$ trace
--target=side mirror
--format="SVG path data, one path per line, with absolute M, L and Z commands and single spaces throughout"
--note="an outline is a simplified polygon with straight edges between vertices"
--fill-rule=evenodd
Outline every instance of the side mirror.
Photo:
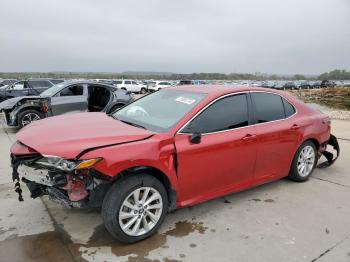
M 191 143 L 195 144 L 199 144 L 201 141 L 201 133 L 197 132 L 196 132 L 192 133 L 192 134 L 189 140 L 190 140 Z

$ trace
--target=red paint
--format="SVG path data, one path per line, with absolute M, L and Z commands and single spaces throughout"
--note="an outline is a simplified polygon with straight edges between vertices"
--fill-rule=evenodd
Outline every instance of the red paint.
M 244 87 L 240 88 L 231 88 L 223 86 L 182 86 L 173 88 L 184 90 L 207 93 L 206 98 L 177 124 L 170 132 L 163 134 L 158 134 L 122 123 L 101 113 L 87 113 L 54 117 L 49 118 L 35 122 L 21 130 L 17 135 L 17 139 L 24 144 L 43 154 L 60 156 L 69 159 L 75 158 L 83 151 L 88 148 L 116 144 L 90 151 L 82 155 L 81 159 L 103 157 L 103 161 L 99 162 L 94 168 L 103 174 L 112 177 L 129 168 L 141 166 L 149 166 L 159 170 L 168 177 L 172 187 L 177 193 L 177 206 L 181 207 L 198 203 L 213 198 L 261 184 L 287 176 L 294 155 L 299 146 L 307 139 L 313 139 L 321 145 L 330 138 L 330 127 L 327 123 L 327 116 L 316 110 L 312 109 L 288 94 L 270 89 Z M 264 91 L 280 94 L 295 106 L 298 112 L 288 119 L 202 136 L 201 144 L 190 144 L 188 134 L 177 134 L 178 130 L 189 120 L 206 105 L 215 99 L 226 94 L 250 91 Z M 15 154 L 20 151 L 17 146 L 13 146 L 11 152 Z M 175 156 L 177 156 L 178 166 L 177 173 L 174 166 Z

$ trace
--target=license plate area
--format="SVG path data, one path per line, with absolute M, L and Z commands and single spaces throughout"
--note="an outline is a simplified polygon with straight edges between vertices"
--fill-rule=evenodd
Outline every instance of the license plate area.
M 19 165 L 17 171 L 20 177 L 22 177 L 28 180 L 36 183 L 45 185 L 49 186 L 53 186 L 53 183 L 49 175 L 49 171 L 44 169 L 40 169 L 27 166 L 22 164 L 23 165 Z

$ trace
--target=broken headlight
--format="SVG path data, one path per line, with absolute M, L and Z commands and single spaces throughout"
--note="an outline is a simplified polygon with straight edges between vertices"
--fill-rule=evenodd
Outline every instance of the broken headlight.
M 79 170 L 89 168 L 93 166 L 103 159 L 101 158 L 97 158 L 80 161 L 72 161 L 64 159 L 60 157 L 54 156 L 44 156 L 44 157 L 36 161 L 36 163 L 43 166 L 52 167 L 59 169 L 63 171 L 68 171 Z
M 48 167 L 52 167 L 65 171 L 71 171 L 75 169 L 76 163 L 72 161 L 69 161 L 59 157 L 51 156 L 44 156 L 44 157 L 36 161 L 37 164 Z

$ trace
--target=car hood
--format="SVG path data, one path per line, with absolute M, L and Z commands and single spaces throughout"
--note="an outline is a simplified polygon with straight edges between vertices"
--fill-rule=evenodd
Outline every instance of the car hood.
M 18 140 L 25 145 L 44 155 L 58 156 L 67 159 L 73 159 L 78 157 L 83 151 L 99 147 L 133 142 L 149 138 L 154 134 L 153 132 L 126 124 L 103 113 L 79 113 L 60 116 L 52 117 L 34 122 L 22 129 L 16 136 Z
M 8 99 L 0 103 L 0 112 L 3 109 L 10 109 L 14 107 L 19 101 L 23 99 L 34 98 L 40 98 L 40 96 L 23 96 L 21 97 L 16 97 Z

